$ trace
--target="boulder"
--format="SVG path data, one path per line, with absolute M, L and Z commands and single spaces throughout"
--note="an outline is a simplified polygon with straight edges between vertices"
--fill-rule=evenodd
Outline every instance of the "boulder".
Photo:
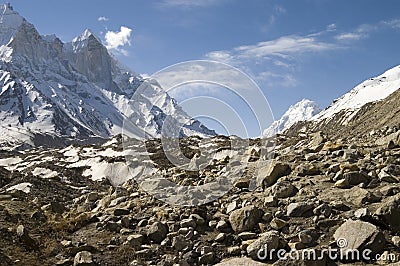
M 147 227 L 147 237 L 152 241 L 156 243 L 161 243 L 166 237 L 168 233 L 168 227 L 166 224 L 159 222 L 155 222 Z
M 257 183 L 263 187 L 264 188 L 268 187 L 274 184 L 279 178 L 284 176 L 290 174 L 291 170 L 290 166 L 287 164 L 274 161 L 271 165 L 268 165 L 259 169 L 258 168 L 257 177 Z
M 261 262 L 257 262 L 249 258 L 243 257 L 241 258 L 232 258 L 224 260 L 221 262 L 214 265 L 216 266 L 264 266 L 265 264 Z
M 249 245 L 246 249 L 248 256 L 255 260 L 271 260 L 268 250 L 269 251 L 272 249 L 278 249 L 280 245 L 280 236 L 278 232 L 276 231 L 270 231 L 263 234 L 256 240 Z
M 230 213 L 229 220 L 232 228 L 235 232 L 239 233 L 245 231 L 252 231 L 261 219 L 263 215 L 263 211 L 252 205 L 250 205 L 234 211 Z
M 92 254 L 88 251 L 81 251 L 76 254 L 74 258 L 74 266 L 94 266 L 95 264 L 93 261 Z
M 388 198 L 383 201 L 375 212 L 373 216 L 388 227 L 394 232 L 396 233 L 400 232 L 400 195 L 398 194 L 396 195 Z
M 356 206 L 360 206 L 360 207 L 367 203 L 371 203 L 376 202 L 380 199 L 372 193 L 365 189 L 355 186 L 350 189 L 349 188 L 343 196 L 343 199 L 349 203 L 350 203 Z
M 338 246 L 342 251 L 346 252 L 346 250 L 353 250 L 357 249 L 361 252 L 366 249 L 371 250 L 372 254 L 376 254 L 382 251 L 385 246 L 385 238 L 382 232 L 374 225 L 370 223 L 358 220 L 354 221 L 349 219 L 344 223 L 335 231 L 334 236 Z
M 298 189 L 288 181 L 280 181 L 282 182 L 278 182 L 270 188 L 269 189 L 267 193 L 269 195 L 274 196 L 277 198 L 285 198 L 293 196 L 298 192 Z
M 307 202 L 300 202 L 298 203 L 292 203 L 287 206 L 287 211 L 286 215 L 290 217 L 308 217 L 312 215 L 312 210 L 314 209 L 314 205 L 306 203 Z

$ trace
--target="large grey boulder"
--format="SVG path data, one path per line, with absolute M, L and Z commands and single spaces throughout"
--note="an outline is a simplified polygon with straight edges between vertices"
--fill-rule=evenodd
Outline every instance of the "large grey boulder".
M 257 177 L 257 184 L 262 186 L 264 188 L 268 187 L 276 183 L 276 182 L 279 178 L 284 176 L 290 174 L 291 170 L 290 166 L 287 164 L 275 161 L 270 164 L 259 169 L 258 168 Z
M 168 233 L 168 226 L 165 224 L 160 222 L 156 222 L 148 226 L 147 231 L 147 237 L 152 241 L 156 243 L 161 243 L 166 237 Z
M 393 232 L 397 233 L 400 232 L 400 194 L 397 194 L 397 195 L 390 197 L 386 199 L 380 204 L 379 208 L 375 211 L 374 216 L 375 217 L 380 221 L 390 228 Z
M 234 211 L 230 213 L 229 220 L 232 228 L 235 232 L 239 233 L 245 231 L 252 231 L 261 219 L 263 215 L 263 211 L 252 205 L 250 205 Z
M 376 254 L 382 251 L 385 246 L 385 238 L 382 232 L 374 225 L 370 223 L 358 220 L 354 221 L 349 219 L 338 228 L 334 233 L 334 237 L 337 242 L 338 246 L 341 250 L 345 252 L 348 250 L 357 250 L 361 252 L 367 249 L 371 250 L 372 254 Z
M 273 249 L 278 249 L 280 245 L 280 236 L 278 232 L 276 231 L 270 231 L 261 235 L 261 237 L 256 240 L 249 245 L 246 250 L 249 257 L 250 257 L 255 260 L 271 260 L 270 255 L 268 251 L 270 251 Z

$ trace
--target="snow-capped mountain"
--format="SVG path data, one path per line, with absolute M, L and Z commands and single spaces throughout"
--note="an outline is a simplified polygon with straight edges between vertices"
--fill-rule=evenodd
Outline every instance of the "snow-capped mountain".
M 294 105 L 290 106 L 290 107 L 283 115 L 279 120 L 273 122 L 269 128 L 265 129 L 263 133 L 264 137 L 270 137 L 282 132 L 289 128 L 294 124 L 301 121 L 306 121 L 310 119 L 321 111 L 321 109 L 316 102 L 311 101 L 307 99 L 304 99 Z
M 333 102 L 330 106 L 311 119 L 313 121 L 318 121 L 326 119 L 329 120 L 336 114 L 340 112 L 344 112 L 342 120 L 342 124 L 346 124 L 357 112 L 361 107 L 368 103 L 378 101 L 384 99 L 400 88 L 400 66 L 396 66 L 377 77 L 366 80 L 338 99 Z
M 86 30 L 79 36 L 68 43 L 64 43 L 54 35 L 46 36 L 40 35 L 33 25 L 20 16 L 9 4 L 0 5 L 0 116 L 2 136 L 0 142 L 30 142 L 36 134 L 63 137 L 71 137 L 75 139 L 85 139 L 97 136 L 105 138 L 121 133 L 124 117 L 130 117 L 139 130 L 145 128 L 148 136 L 156 137 L 160 136 L 162 124 L 166 117 L 173 114 L 176 119 L 186 122 L 181 135 L 197 134 L 204 136 L 216 135 L 214 131 L 210 130 L 183 112 L 178 104 L 154 82 L 147 88 L 146 94 L 140 97 L 140 103 L 131 104 L 130 99 L 139 86 L 144 82 L 143 78 L 118 62 L 101 42 L 90 30 Z M 157 96 L 160 100 L 154 105 L 146 95 Z M 140 105 L 140 109 L 134 108 Z

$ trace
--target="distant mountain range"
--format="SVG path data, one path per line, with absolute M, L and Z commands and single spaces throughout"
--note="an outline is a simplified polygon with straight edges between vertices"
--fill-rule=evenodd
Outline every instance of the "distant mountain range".
M 92 142 L 101 139 L 106 139 L 121 133 L 124 119 L 128 117 L 134 126 L 138 137 L 160 137 L 163 124 L 167 117 L 173 115 L 175 119 L 184 125 L 180 132 L 180 136 L 198 135 L 202 137 L 215 136 L 216 132 L 205 127 L 202 123 L 186 114 L 173 98 L 160 87 L 156 81 L 152 81 L 143 94 L 136 98 L 137 102 L 133 103 L 131 99 L 144 80 L 141 76 L 124 66 L 113 57 L 99 39 L 90 30 L 86 30 L 70 42 L 64 43 L 54 35 L 40 35 L 33 25 L 21 16 L 8 4 L 0 5 L 0 125 L 1 129 L 0 146 L 13 146 L 11 147 L 64 144 L 75 141 Z M 335 101 L 323 111 L 315 102 L 305 99 L 291 106 L 285 114 L 264 131 L 264 136 L 269 137 L 283 132 L 299 122 L 308 121 L 324 124 L 331 120 L 344 125 L 354 117 L 360 109 L 368 103 L 384 99 L 400 88 L 400 65 L 375 78 L 368 79 Z M 156 104 L 151 103 L 156 94 L 158 99 Z
M 309 121 L 322 125 L 328 124 L 331 120 L 335 123 L 343 126 L 350 122 L 366 104 L 378 101 L 385 99 L 400 88 L 400 66 L 397 66 L 376 77 L 371 78 L 361 83 L 338 99 L 333 101 L 333 103 L 324 110 L 321 110 L 317 103 L 306 99 L 304 99 L 289 108 L 287 112 L 278 120 L 273 122 L 271 126 L 264 131 L 264 136 L 269 137 L 283 132 L 299 122 L 304 121 Z
M 4 145 L 39 145 L 49 143 L 53 139 L 57 142 L 70 139 L 83 141 L 98 138 L 108 138 L 121 132 L 124 118 L 130 117 L 140 131 L 145 129 L 147 136 L 159 138 L 162 125 L 167 116 L 172 114 L 185 124 L 181 131 L 182 136 L 189 135 L 211 136 L 216 134 L 185 113 L 173 98 L 163 91 L 156 83 L 146 89 L 148 95 L 160 97 L 155 106 L 144 94 L 140 98 L 140 108 L 134 108 L 130 100 L 132 96 L 145 79 L 124 66 L 113 57 L 99 39 L 90 30 L 86 30 L 79 36 L 68 43 L 64 43 L 54 35 L 41 36 L 34 26 L 21 16 L 8 4 L 0 5 L 0 111 L 1 133 L 0 142 Z

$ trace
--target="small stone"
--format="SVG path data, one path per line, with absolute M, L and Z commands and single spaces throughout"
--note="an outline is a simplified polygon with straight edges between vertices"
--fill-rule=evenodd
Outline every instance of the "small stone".
M 38 210 L 36 211 L 31 214 L 31 218 L 37 221 L 41 222 L 45 222 L 47 221 L 47 217 L 46 216 L 42 210 Z
M 257 234 L 252 232 L 241 232 L 243 233 L 239 233 L 238 236 L 242 241 L 250 240 L 251 239 L 255 239 L 257 236 Z
M 299 242 L 289 242 L 288 245 L 289 246 L 291 250 L 300 250 L 305 248 L 307 246 L 303 243 Z
M 172 239 L 172 245 L 173 249 L 177 251 L 181 251 L 187 248 L 192 244 L 184 238 L 186 237 L 179 235 Z
M 287 181 L 281 181 L 272 186 L 268 191 L 269 194 L 278 198 L 285 198 L 293 196 L 298 192 L 297 188 Z
M 74 266 L 90 266 L 95 265 L 93 261 L 92 255 L 90 252 L 86 251 L 81 251 L 76 254 L 74 258 Z
M 226 234 L 224 233 L 219 233 L 215 238 L 214 240 L 217 242 L 223 242 L 225 240 L 226 236 Z
M 205 254 L 200 257 L 199 258 L 199 264 L 202 265 L 210 265 L 214 264 L 215 260 L 215 257 L 214 252 L 210 252 L 210 253 Z
M 369 214 L 370 216 L 370 214 L 367 208 L 361 208 L 357 210 L 354 213 L 354 217 L 358 219 L 361 219 L 367 217 Z
M 249 179 L 241 178 L 236 181 L 235 180 L 234 187 L 235 187 L 239 189 L 248 189 L 250 182 L 250 180 Z
M 206 222 L 204 218 L 197 214 L 191 214 L 189 217 L 189 219 L 191 219 L 195 221 L 197 225 L 201 226 L 205 224 Z
M 400 247 L 400 236 L 393 236 L 392 239 L 393 244 L 398 247 Z
M 199 246 L 196 250 L 196 252 L 202 255 L 209 253 L 213 251 L 213 248 L 209 246 Z
M 312 242 L 313 238 L 308 232 L 309 231 L 301 231 L 300 233 L 299 231 L 298 237 L 300 242 L 304 244 L 310 244 Z
M 54 201 L 49 204 L 43 206 L 40 208 L 44 211 L 50 211 L 54 213 L 61 214 L 66 211 L 66 207 L 62 204 L 58 202 Z
M 196 221 L 190 218 L 188 219 L 184 219 L 180 222 L 180 226 L 183 227 L 187 227 L 196 228 L 197 223 L 196 222 Z
M 287 211 L 286 215 L 290 217 L 303 217 L 310 216 L 309 213 L 314 208 L 313 205 L 303 202 L 299 202 L 301 203 L 290 203 L 287 208 Z
M 64 247 L 71 247 L 72 245 L 72 241 L 67 240 L 63 240 L 59 243 Z
M 234 202 L 229 203 L 226 210 L 226 214 L 228 214 L 235 210 L 236 208 L 237 210 L 238 205 L 237 201 L 232 201 Z
M 269 212 L 266 213 L 265 212 L 262 218 L 263 221 L 268 223 L 269 222 L 273 219 L 273 214 Z
M 305 160 L 310 161 L 312 161 L 318 159 L 318 154 L 314 153 L 309 153 L 311 154 L 306 154 L 305 156 Z
M 277 207 L 278 205 L 278 199 L 274 196 L 268 196 L 264 198 L 264 205 L 267 207 Z
M 143 227 L 148 225 L 148 220 L 147 219 L 143 219 L 139 221 L 137 225 L 139 227 Z
M 220 231 L 225 231 L 223 230 L 229 229 L 229 225 L 225 220 L 222 220 L 218 221 L 218 222 L 216 226 L 216 229 Z
M 131 212 L 127 209 L 124 209 L 119 208 L 115 209 L 113 213 L 115 217 L 116 216 L 122 216 L 127 215 Z
M 281 219 L 277 218 L 273 218 L 271 222 L 270 221 L 270 225 L 273 229 L 278 230 L 280 230 L 281 229 L 287 225 L 287 222 Z
M 323 203 L 321 204 L 313 210 L 313 213 L 318 216 L 321 215 L 322 215 L 327 218 L 331 215 L 332 207 L 329 205 L 325 203 Z
M 241 248 L 238 246 L 234 246 L 232 247 L 228 247 L 227 250 L 228 255 L 233 256 L 237 256 L 241 254 Z
M 126 244 L 130 245 L 131 246 L 136 248 L 141 246 L 143 242 L 144 238 L 144 236 L 140 234 L 132 234 L 134 235 L 129 235 L 127 238 Z
M 35 240 L 31 238 L 28 231 L 23 225 L 19 225 L 17 228 L 16 233 L 17 231 L 17 235 L 21 241 L 28 249 L 33 250 L 38 250 L 39 247 Z

